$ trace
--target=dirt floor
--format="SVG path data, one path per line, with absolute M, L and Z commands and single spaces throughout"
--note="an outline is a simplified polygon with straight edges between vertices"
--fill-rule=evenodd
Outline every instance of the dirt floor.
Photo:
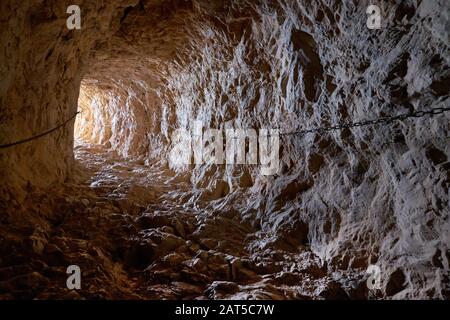
M 2 217 L 0 247 L 0 299 L 18 298 L 31 299 L 188 299 L 225 299 L 229 298 L 250 299 L 295 299 L 363 297 L 367 294 L 361 273 L 334 273 L 305 247 L 293 245 L 288 239 L 285 243 L 275 243 L 261 237 L 261 232 L 241 219 L 237 211 L 219 200 L 205 201 L 190 188 L 188 177 L 178 176 L 169 170 L 123 159 L 101 146 L 79 145 L 75 151 L 79 167 L 77 180 L 56 190 L 50 190 L 46 193 L 30 190 L 24 206 L 17 207 L 17 212 Z M 69 290 L 66 286 L 68 265 L 78 265 L 82 271 L 81 290 Z M 23 242 L 23 234 L 28 235 Z

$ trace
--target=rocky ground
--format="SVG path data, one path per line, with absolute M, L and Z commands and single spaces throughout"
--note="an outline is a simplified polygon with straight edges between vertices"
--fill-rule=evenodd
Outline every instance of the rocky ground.
M 368 28 L 368 7 L 375 4 L 372 0 L 319 0 L 315 1 L 263 0 L 79 0 L 82 25 L 80 31 L 67 28 L 67 4 L 59 0 L 1 0 L 0 13 L 0 145 L 7 145 L 45 132 L 81 112 L 74 121 L 45 136 L 0 150 L 0 298 L 316 298 L 450 299 L 450 112 L 435 112 L 450 105 L 450 1 L 441 0 L 403 0 L 379 1 L 381 29 Z M 178 129 L 191 130 L 198 120 L 205 129 L 280 129 L 279 173 L 263 177 L 257 165 L 233 166 L 201 165 L 180 168 L 171 156 L 175 143 L 172 134 Z M 66 290 L 66 266 L 78 264 L 83 272 L 81 291 Z M 367 292 L 365 271 L 373 264 L 381 270 L 381 291 Z M 74 157 L 74 138 L 87 143 L 76 148 Z M 333 127 L 342 129 L 323 132 L 315 129 Z M 312 130 L 310 134 L 298 135 L 298 131 Z M 385 119 L 373 126 L 375 119 Z
M 137 162 L 126 161 L 104 147 L 81 145 L 75 149 L 79 164 L 77 181 L 66 183 L 64 187 L 44 194 L 32 189 L 22 207 L 17 205 L 17 211 L 2 217 L 0 245 L 0 299 L 191 299 L 270 299 L 367 298 L 364 270 L 333 272 L 333 268 L 322 263 L 306 246 L 295 243 L 294 238 L 278 243 L 262 238 L 256 228 L 240 219 L 240 214 L 219 199 L 214 201 L 192 201 L 206 191 L 211 197 L 211 191 L 189 189 L 188 178 L 174 175 L 171 171 Z M 82 290 L 66 289 L 66 267 L 74 264 L 80 266 L 82 273 Z

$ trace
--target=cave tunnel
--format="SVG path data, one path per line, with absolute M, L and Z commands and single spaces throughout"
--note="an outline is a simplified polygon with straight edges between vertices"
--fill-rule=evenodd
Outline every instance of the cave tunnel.
M 444 1 L 384 1 L 380 28 L 368 28 L 368 1 L 190 0 L 148 0 L 74 1 L 80 8 L 81 28 L 68 28 L 69 3 L 63 0 L 33 1 L 3 0 L 0 5 L 1 62 L 0 99 L 0 299 L 450 299 L 449 269 L 450 261 L 449 186 L 450 182 L 449 105 L 449 4 Z M 174 131 L 183 129 L 192 153 L 174 155 Z M 81 271 L 81 287 L 74 290 L 67 285 L 68 267 L 76 265 Z M 243 161 L 229 162 L 228 146 L 237 140 L 243 143 Z M 276 170 L 261 170 L 265 152 L 276 151 Z M 244 136 L 227 139 L 228 133 L 245 128 Z M 379 279 L 369 285 L 370 270 L 378 270 Z M 226 154 L 220 162 L 219 149 Z M 214 139 L 205 139 L 207 131 Z M 269 139 L 260 132 L 270 132 Z

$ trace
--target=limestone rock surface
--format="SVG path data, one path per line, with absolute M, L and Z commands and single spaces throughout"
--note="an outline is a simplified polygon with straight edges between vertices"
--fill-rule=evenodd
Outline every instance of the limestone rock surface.
M 450 298 L 450 245 L 449 196 L 450 174 L 450 112 L 389 123 L 320 133 L 281 136 L 279 174 L 262 177 L 259 166 L 197 165 L 177 167 L 170 157 L 172 132 L 179 128 L 191 129 L 196 119 L 209 128 L 275 128 L 284 133 L 346 122 L 354 122 L 449 106 L 450 42 L 449 1 L 382 1 L 382 29 L 372 31 L 366 27 L 368 1 L 186 0 L 145 0 L 77 1 L 82 13 L 82 30 L 67 30 L 66 2 L 53 0 L 3 0 L 0 4 L 0 144 L 5 144 L 33 136 L 57 125 L 81 111 L 76 120 L 41 139 L 0 150 L 0 298 L 204 298 L 309 299 L 360 298 Z M 86 287 L 74 294 L 65 289 L 65 267 L 76 260 L 84 266 Z M 381 290 L 368 292 L 366 270 L 371 263 L 381 268 Z

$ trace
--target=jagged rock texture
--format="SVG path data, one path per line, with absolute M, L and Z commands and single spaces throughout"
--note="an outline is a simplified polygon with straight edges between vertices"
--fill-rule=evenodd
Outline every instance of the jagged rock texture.
M 302 271 L 274 276 L 275 287 L 263 286 L 269 297 L 359 297 L 353 290 L 365 282 L 364 273 L 370 263 L 382 268 L 382 288 L 377 297 L 414 298 L 449 298 L 450 237 L 449 209 L 449 114 L 403 120 L 387 126 L 371 126 L 317 134 L 281 136 L 281 173 L 268 177 L 260 176 L 258 167 L 201 165 L 177 169 L 169 160 L 171 132 L 177 128 L 190 128 L 194 120 L 202 120 L 207 128 L 278 128 L 283 132 L 363 120 L 449 105 L 449 4 L 444 1 L 383 1 L 382 30 L 369 30 L 366 25 L 368 1 L 129 1 L 116 0 L 105 3 L 81 0 L 82 30 L 70 31 L 65 28 L 66 4 L 55 1 L 4 1 L 0 4 L 2 56 L 0 67 L 1 142 L 10 142 L 36 134 L 70 117 L 81 105 L 77 123 L 32 143 L 1 150 L 2 200 L 2 220 L 12 219 L 16 210 L 45 230 L 50 228 L 45 221 L 53 216 L 53 206 L 30 210 L 31 192 L 70 181 L 91 171 L 78 167 L 73 158 L 73 132 L 78 143 L 101 144 L 138 165 L 150 166 L 188 185 L 175 197 L 183 209 L 207 220 L 192 222 L 194 244 L 226 228 L 214 220 L 224 216 L 234 222 L 221 240 L 232 238 L 245 244 L 238 255 L 281 262 L 281 268 L 259 270 L 255 265 L 239 268 L 248 279 L 261 280 L 255 275 L 274 274 L 308 260 L 315 266 Z M 238 276 L 218 276 L 222 271 L 218 268 L 202 287 L 182 287 L 186 295 L 219 298 L 259 291 L 247 283 L 236 284 Z M 171 256 L 172 245 L 183 247 L 181 240 L 158 234 L 161 230 L 137 239 L 166 239 L 169 245 L 160 253 L 131 252 L 132 267 L 146 267 L 158 257 L 172 267 L 180 261 L 202 264 L 184 252 Z M 139 210 L 113 206 L 132 215 L 160 215 L 154 200 L 163 195 L 143 196 L 157 186 L 144 184 L 141 190 L 123 191 Z M 316 281 L 309 292 L 301 275 L 305 270 L 326 282 L 326 291 Z M 227 268 L 227 244 L 215 244 L 209 249 L 219 251 L 217 266 Z M 279 285 L 298 286 L 297 295 L 279 291 Z M 158 264 L 145 270 L 150 276 L 166 270 Z M 173 291 L 161 290 L 160 294 L 174 299 Z M 105 271 L 114 269 L 105 261 Z M 338 279 L 324 277 L 336 273 Z M 177 238 L 188 238 L 174 231 Z M 210 283 L 215 280 L 236 282 Z

